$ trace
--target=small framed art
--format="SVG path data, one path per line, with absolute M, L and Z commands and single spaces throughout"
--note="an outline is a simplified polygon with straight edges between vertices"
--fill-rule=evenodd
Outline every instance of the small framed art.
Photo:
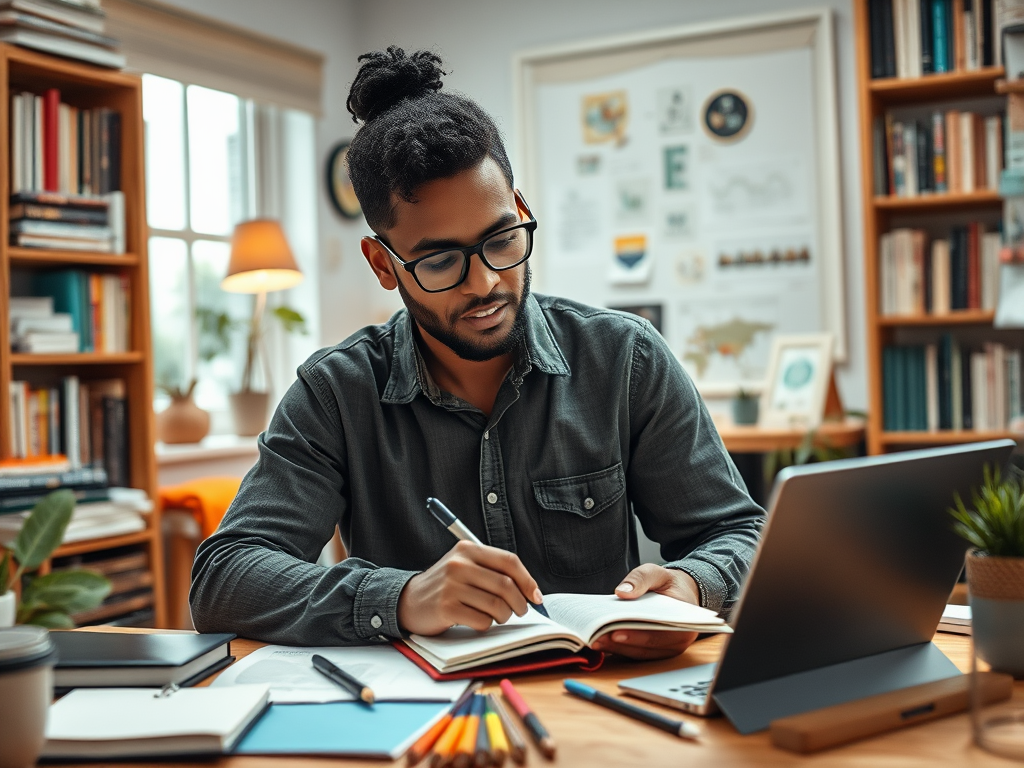
M 765 386 L 761 397 L 759 427 L 796 427 L 815 428 L 823 421 L 827 393 L 832 376 L 832 355 L 834 339 L 830 333 L 798 335 L 779 335 L 774 338 Z
M 361 207 L 356 195 L 348 172 L 347 157 L 350 141 L 342 141 L 333 148 L 326 163 L 326 184 L 328 193 L 335 210 L 345 218 L 354 219 L 361 215 Z

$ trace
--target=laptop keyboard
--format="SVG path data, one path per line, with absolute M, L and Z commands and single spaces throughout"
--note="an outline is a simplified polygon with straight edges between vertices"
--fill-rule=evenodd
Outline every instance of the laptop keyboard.
M 713 680 L 709 679 L 692 685 L 670 688 L 669 691 L 702 698 L 707 696 L 708 692 Z

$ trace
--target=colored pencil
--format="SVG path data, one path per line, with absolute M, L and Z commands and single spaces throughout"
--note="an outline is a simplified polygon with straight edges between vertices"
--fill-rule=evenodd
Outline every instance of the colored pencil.
M 477 738 L 481 721 L 483 698 L 478 694 L 474 694 L 471 700 L 469 713 L 466 718 L 464 726 L 453 755 L 453 762 L 454 768 L 468 768 L 473 764 L 476 750 Z
M 539 719 L 508 679 L 503 679 L 500 683 L 500 687 L 505 697 L 522 721 L 543 755 L 548 759 L 553 759 L 556 752 L 556 744 Z
M 700 731 L 693 723 L 669 718 L 657 713 L 634 705 L 603 693 L 591 687 L 570 679 L 565 679 L 563 684 L 567 691 L 576 696 L 608 708 L 630 717 L 641 721 L 682 738 L 695 739 L 699 737 Z
M 492 694 L 487 694 L 486 699 L 486 707 L 484 719 L 490 742 L 491 757 L 493 764 L 499 768 L 503 765 L 509 750 L 509 744 L 500 717 L 495 709 Z
M 499 698 L 493 693 L 488 695 L 492 706 L 498 715 L 509 743 L 509 754 L 515 763 L 521 765 L 525 763 L 526 757 L 526 743 L 524 737 Z
M 485 696 L 477 693 L 476 698 L 479 703 L 479 719 L 473 764 L 477 768 L 485 768 L 491 764 L 493 759 L 492 754 L 491 742 L 486 718 L 487 706 L 487 700 Z
M 450 764 L 456 747 L 463 730 L 472 699 L 468 699 L 456 710 L 450 723 L 434 745 L 430 757 L 430 768 L 439 768 L 444 765 Z
M 407 766 L 413 766 L 426 756 L 451 722 L 456 711 L 475 693 L 482 687 L 482 682 L 476 682 L 467 688 L 463 693 L 452 705 L 448 712 L 425 734 L 407 751 Z

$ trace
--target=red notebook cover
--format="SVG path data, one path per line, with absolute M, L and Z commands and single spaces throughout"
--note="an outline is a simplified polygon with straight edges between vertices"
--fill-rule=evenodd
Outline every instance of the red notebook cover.
M 404 642 L 393 642 L 395 648 L 435 680 L 439 681 L 499 677 L 542 671 L 564 667 L 573 667 L 575 671 L 586 672 L 595 671 L 602 666 L 605 656 L 603 652 L 585 648 L 575 653 L 563 650 L 552 650 L 533 653 L 520 657 L 456 672 L 441 673 Z
M 43 165 L 44 187 L 46 191 L 59 191 L 59 171 L 58 166 L 59 144 L 59 117 L 60 95 L 59 90 L 52 88 L 44 92 L 43 111 Z

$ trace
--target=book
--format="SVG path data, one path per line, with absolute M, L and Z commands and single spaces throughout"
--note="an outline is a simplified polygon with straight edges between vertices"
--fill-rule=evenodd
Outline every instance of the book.
M 233 634 L 158 633 L 130 634 L 106 632 L 52 631 L 50 636 L 59 653 L 54 673 L 54 685 L 58 688 L 103 687 L 158 687 L 170 684 L 186 685 L 197 675 L 230 658 L 230 641 L 237 636 Z
M 52 34 L 102 46 L 112 49 L 118 47 L 119 41 L 108 36 L 90 31 L 86 29 L 50 19 L 31 13 L 25 13 L 11 8 L 9 3 L 4 10 L 0 10 L 0 27 L 19 27 Z
M 106 210 L 92 210 L 60 205 L 38 205 L 26 203 L 18 203 L 11 206 L 9 210 L 9 216 L 12 223 L 22 220 L 28 220 L 62 222 L 100 226 L 106 226 L 108 222 L 108 214 Z
M 634 600 L 622 600 L 613 595 L 563 594 L 545 595 L 544 605 L 551 618 L 547 618 L 532 610 L 522 617 L 513 615 L 506 624 L 493 626 L 483 633 L 466 627 L 456 626 L 437 636 L 428 637 L 414 634 L 404 640 L 405 644 L 441 674 L 454 673 L 542 651 L 561 650 L 576 652 L 591 645 L 598 638 L 617 629 L 648 629 L 709 632 L 729 632 L 729 627 L 712 611 L 658 594 L 648 593 Z
M 104 469 L 95 466 L 57 472 L 41 471 L 31 474 L 25 473 L 7 474 L 0 468 L 0 496 L 17 495 L 35 491 L 48 492 L 60 488 L 80 489 L 107 488 L 107 474 Z
M 18 28 L 0 28 L 0 41 L 15 44 L 56 55 L 88 62 L 103 67 L 118 69 L 125 67 L 126 58 L 123 54 L 112 51 L 105 47 L 48 33 Z
M 98 7 L 86 6 L 66 0 L 0 0 L 0 9 L 6 10 L 11 9 L 27 13 L 74 27 L 91 31 L 99 34 L 104 31 L 104 12 Z
M 231 751 L 250 726 L 268 707 L 269 688 L 260 684 L 216 689 L 206 688 L 177 690 L 167 695 L 154 695 L 152 690 L 111 688 L 74 690 L 51 706 L 47 719 L 46 740 L 42 754 L 44 758 L 74 758 L 107 759 L 169 755 L 218 754 Z
M 972 635 L 972 620 L 971 607 L 968 605 L 957 605 L 947 604 L 937 627 L 937 631 L 967 635 Z

